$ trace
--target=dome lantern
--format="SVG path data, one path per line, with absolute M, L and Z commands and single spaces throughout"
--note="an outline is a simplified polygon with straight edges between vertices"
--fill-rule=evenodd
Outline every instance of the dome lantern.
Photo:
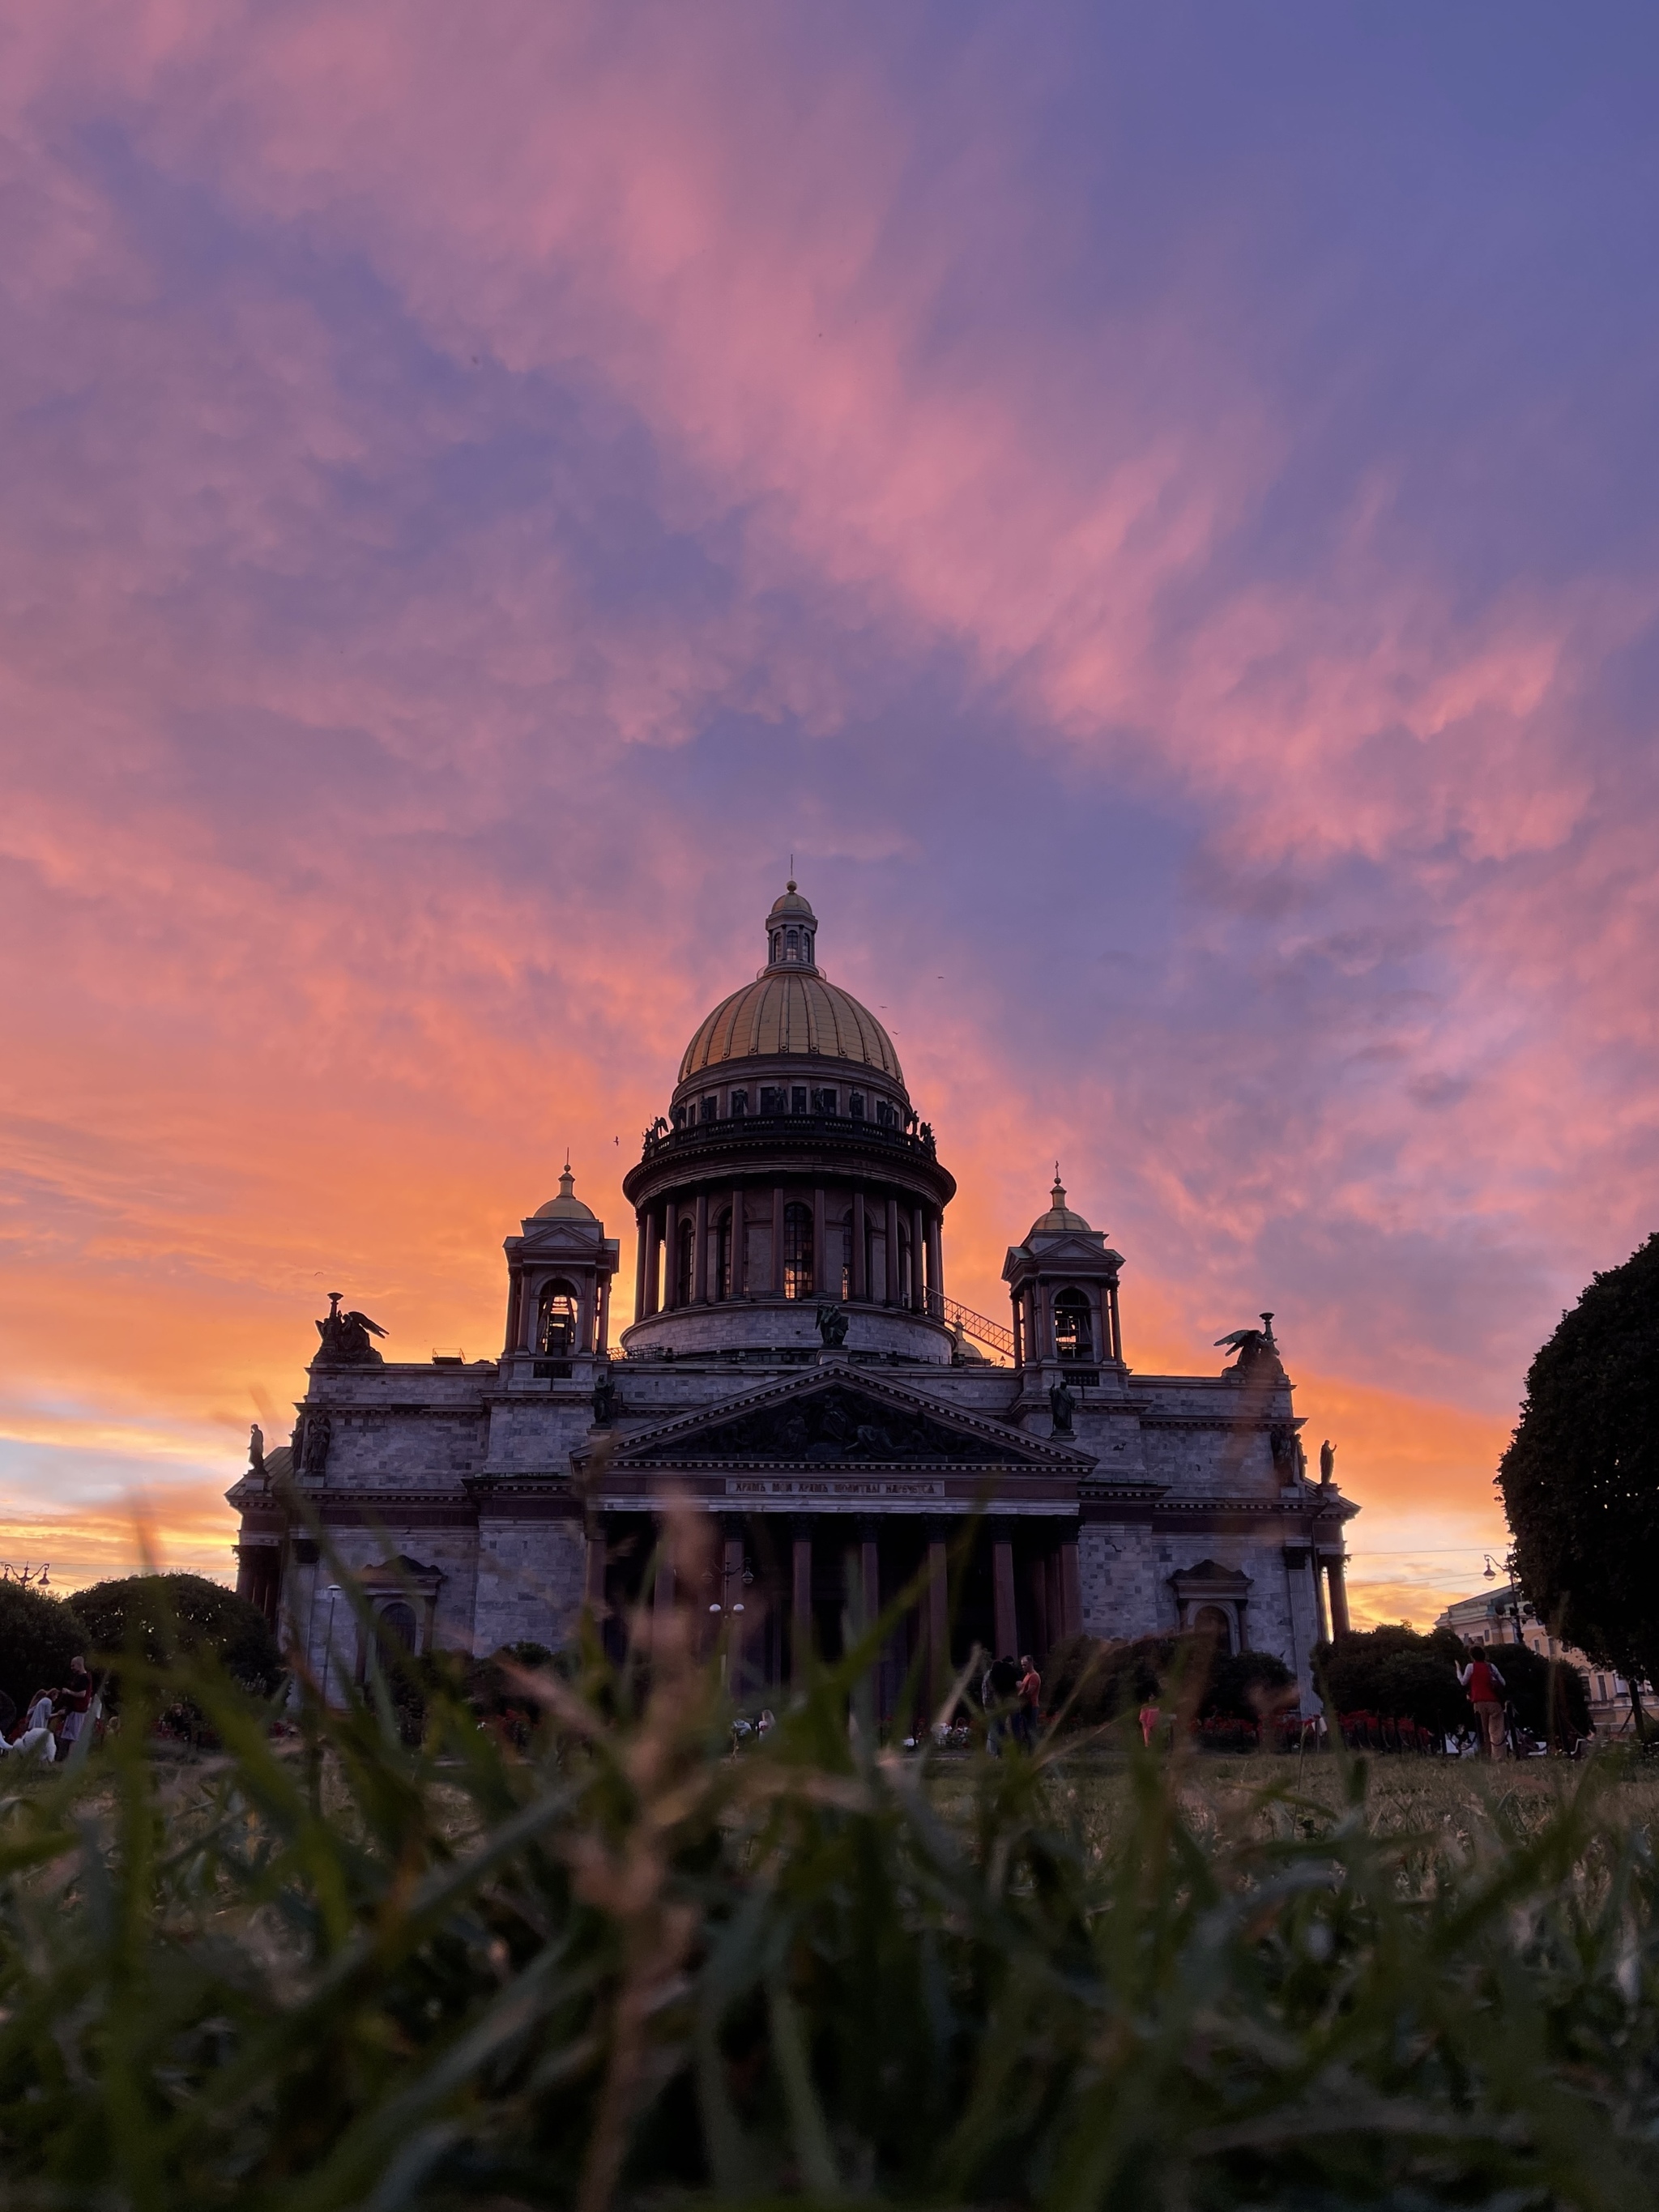
M 775 902 L 767 916 L 768 969 L 816 968 L 815 950 L 817 919 L 808 901 L 799 894 L 794 878 L 787 880 L 786 890 Z

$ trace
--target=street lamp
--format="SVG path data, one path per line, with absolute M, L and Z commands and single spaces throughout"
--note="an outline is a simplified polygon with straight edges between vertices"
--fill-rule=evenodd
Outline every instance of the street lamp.
M 1524 1645 L 1525 1640 L 1521 1624 L 1521 1610 L 1517 1586 L 1515 1580 L 1511 1559 L 1506 1558 L 1504 1569 L 1507 1580 L 1509 1593 L 1508 1607 L 1499 1607 L 1500 1612 L 1506 1612 L 1512 1623 L 1516 1644 Z M 1499 1570 L 1494 1565 L 1491 1554 L 1486 1553 L 1483 1579 L 1496 1581 Z
M 341 1593 L 341 1584 L 332 1583 L 326 1586 L 325 1594 L 330 1601 L 325 1628 L 325 1660 L 322 1689 L 323 1703 L 326 1704 L 332 1653 L 332 1638 L 331 1634 L 335 1602 Z

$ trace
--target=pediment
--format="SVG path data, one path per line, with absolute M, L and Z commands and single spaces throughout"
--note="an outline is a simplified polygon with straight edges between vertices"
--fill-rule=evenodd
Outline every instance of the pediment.
M 855 1370 L 837 1369 L 741 1395 L 618 1441 L 613 1463 L 620 1468 L 734 1461 L 806 1466 L 882 1464 L 1024 1468 L 1077 1477 L 1094 1465 L 1093 1456 L 1065 1445 L 1029 1437 L 999 1422 L 943 1407 L 928 1395 Z

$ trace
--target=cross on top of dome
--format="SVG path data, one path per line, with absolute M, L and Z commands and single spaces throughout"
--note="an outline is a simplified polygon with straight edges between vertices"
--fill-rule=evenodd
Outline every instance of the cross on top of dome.
M 793 875 L 787 881 L 786 890 L 775 901 L 767 918 L 769 969 L 816 969 L 815 945 L 817 919 L 808 901 L 799 892 Z

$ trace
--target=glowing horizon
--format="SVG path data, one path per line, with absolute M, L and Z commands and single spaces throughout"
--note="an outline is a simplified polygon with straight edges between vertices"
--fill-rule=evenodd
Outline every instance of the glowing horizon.
M 703 1012 L 759 965 L 761 921 L 793 853 L 830 974 L 882 1014 L 961 1191 L 945 1224 L 951 1291 L 996 1315 L 1003 1250 L 1042 1208 L 1056 1154 L 1075 1204 L 1123 1250 L 1126 1351 L 1138 1370 L 1213 1370 L 1215 1337 L 1272 1308 L 1311 1443 L 1330 1433 L 1351 1497 L 1355 1613 L 1427 1623 L 1505 1544 L 1490 1483 L 1534 1350 L 1585 1282 L 1653 1227 L 1659 1153 L 1656 526 L 1646 495 L 1656 305 L 1646 274 L 1659 32 L 1630 7 L 1583 26 L 1536 8 L 1273 16 L 1059 5 L 1037 22 L 975 3 L 796 16 L 503 4 L 483 26 L 422 1 L 189 10 L 92 0 L 4 27 L 8 500 L 0 514 L 0 1557 L 52 1555 L 58 1587 L 155 1556 L 230 1578 L 231 1483 L 254 1418 L 281 1442 L 328 1288 L 386 1324 L 392 1356 L 500 1345 L 503 1237 L 552 1191 L 563 1152 L 633 1270 L 620 1181 Z

